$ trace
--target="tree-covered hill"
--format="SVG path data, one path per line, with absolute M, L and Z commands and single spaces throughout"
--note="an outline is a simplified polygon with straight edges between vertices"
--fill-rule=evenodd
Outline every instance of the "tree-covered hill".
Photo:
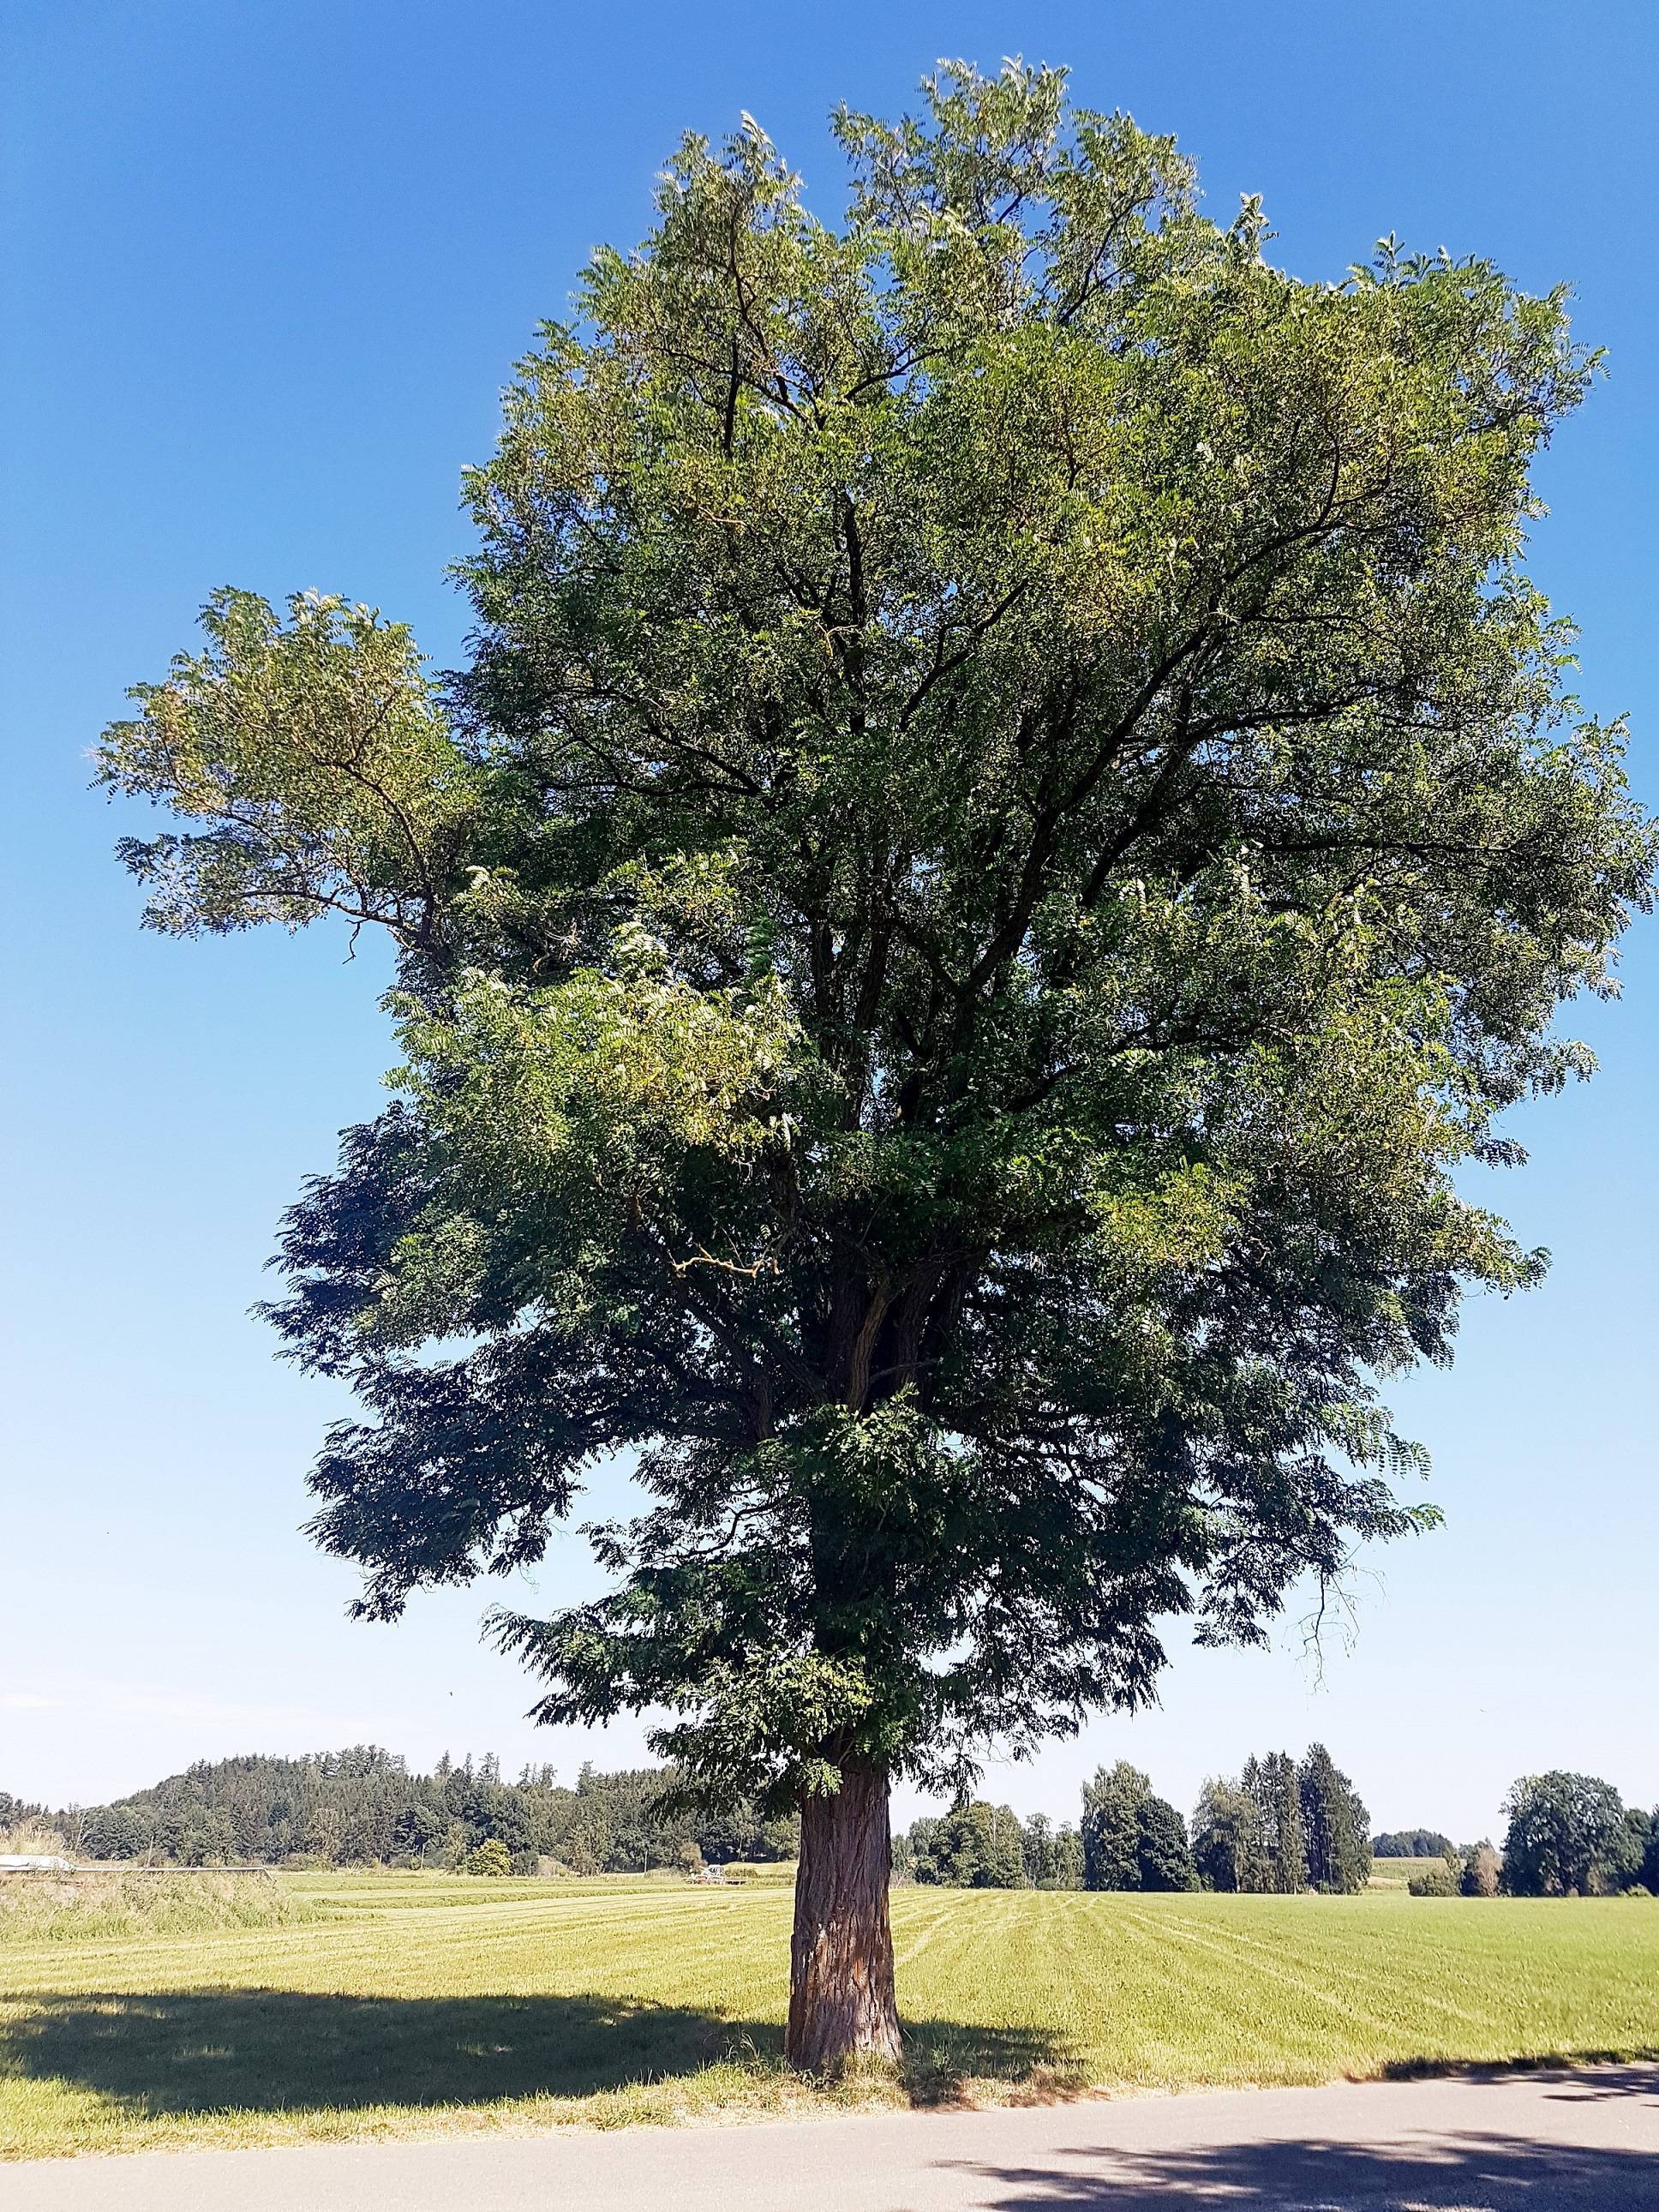
M 719 1817 L 669 1811 L 661 1802 L 676 1780 L 672 1769 L 653 1768 L 601 1773 L 585 1764 L 574 1787 L 560 1784 L 551 1766 L 526 1767 L 515 1782 L 504 1782 L 495 1756 L 453 1763 L 447 1754 L 429 1775 L 410 1771 L 403 1758 L 374 1745 L 294 1758 L 251 1755 L 201 1763 L 121 1800 L 59 1816 L 71 1842 L 88 1856 L 113 1859 L 155 1858 L 189 1864 L 299 1860 L 334 1865 L 401 1861 L 459 1868 L 489 1840 L 504 1844 L 516 1871 L 532 1871 L 540 1859 L 553 1859 L 579 1873 L 630 1871 L 688 1858 L 693 1850 L 712 1861 L 790 1857 L 796 1844 L 793 1820 L 763 1821 L 748 1808 Z

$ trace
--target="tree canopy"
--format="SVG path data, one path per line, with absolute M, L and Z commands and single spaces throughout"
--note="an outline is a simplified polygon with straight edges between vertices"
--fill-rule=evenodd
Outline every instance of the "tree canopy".
M 1377 1395 L 1387 1376 L 1449 1354 L 1462 1291 L 1524 1286 L 1541 1267 L 1455 1179 L 1514 1155 L 1494 1118 L 1583 1063 L 1551 1027 L 1563 999 L 1608 988 L 1610 951 L 1654 858 L 1621 771 L 1621 731 L 1583 718 L 1565 689 L 1571 641 L 1522 568 L 1530 461 L 1592 375 L 1559 293 L 1529 298 L 1487 263 L 1380 252 L 1335 283 L 1276 268 L 1259 207 L 1212 222 L 1174 141 L 1066 102 L 1063 72 L 949 65 L 900 124 L 840 113 L 853 187 L 844 222 L 822 221 L 758 126 L 679 148 L 642 246 L 595 255 L 575 307 L 518 367 L 496 453 L 466 479 L 478 540 L 459 569 L 477 617 L 468 665 L 434 680 L 406 630 L 339 598 L 216 595 L 205 635 L 104 739 L 103 778 L 171 807 L 183 826 L 124 845 L 156 927 L 185 933 L 338 915 L 390 929 L 400 951 L 398 1094 L 289 1216 L 275 1322 L 301 1362 L 356 1384 L 367 1417 L 334 1430 L 314 1472 L 319 1541 L 366 1570 L 365 1610 L 392 1616 L 415 1587 L 533 1562 L 597 1463 L 632 1448 L 649 1509 L 592 1534 L 611 1591 L 548 1620 L 503 1613 L 498 1632 L 545 1678 L 550 1720 L 667 1708 L 659 1745 L 704 1796 L 811 1801 L 860 1767 L 959 1790 L 988 1738 L 1018 1749 L 1153 1691 L 1162 1617 L 1191 1613 L 1204 1639 L 1254 1638 L 1297 1577 L 1336 1577 L 1356 1542 L 1426 1525 L 1393 1485 L 1420 1467 Z
M 1596 1882 L 1615 1889 L 1639 1877 L 1646 1838 L 1645 1822 L 1633 1837 L 1626 1825 L 1626 1810 L 1617 1790 L 1601 1778 L 1558 1770 L 1518 1778 L 1504 1802 L 1509 1822 L 1503 1846 L 1503 1883 L 1511 1894 L 1557 1896 L 1587 1893 Z
M 371 1745 L 301 1758 L 249 1756 L 194 1763 L 188 1770 L 110 1804 L 66 1810 L 52 1816 L 71 1845 L 94 1859 L 156 1858 L 190 1864 L 242 1861 L 364 1864 L 403 1863 L 465 1868 L 479 1845 L 494 1839 L 520 1873 L 550 1861 L 578 1874 L 641 1871 L 670 1863 L 689 1845 L 708 1861 L 787 1859 L 798 1848 L 794 1822 L 763 1822 L 747 1807 L 700 1815 L 668 1809 L 676 1777 L 663 1768 L 602 1773 L 584 1765 L 574 1786 L 560 1786 L 551 1767 L 526 1768 L 515 1781 L 504 1781 L 494 1756 L 453 1763 L 447 1754 L 430 1775 L 410 1772 L 402 1758 Z

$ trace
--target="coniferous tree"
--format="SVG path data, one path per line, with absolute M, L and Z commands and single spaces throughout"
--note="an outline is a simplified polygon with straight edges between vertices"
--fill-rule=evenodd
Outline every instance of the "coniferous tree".
M 1337 1767 L 1323 1744 L 1312 1745 L 1298 1770 L 1302 1824 L 1306 1849 L 1307 1878 L 1316 1889 L 1352 1894 L 1364 1888 L 1370 1877 L 1371 1861 L 1368 1814 L 1346 1777 Z
M 1305 1834 L 1302 1817 L 1298 1772 L 1296 1760 L 1285 1751 L 1268 1754 L 1262 1765 L 1269 1812 L 1273 1888 L 1282 1893 L 1295 1893 L 1307 1887 L 1309 1876 Z

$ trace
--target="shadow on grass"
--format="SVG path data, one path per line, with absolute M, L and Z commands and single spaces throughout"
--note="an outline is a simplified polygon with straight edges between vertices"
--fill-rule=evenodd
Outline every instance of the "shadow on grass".
M 592 1995 L 405 1998 L 245 1989 L 136 1993 L 17 1994 L 22 2012 L 0 2039 L 0 2074 L 69 2083 L 119 2100 L 134 2113 L 151 2117 L 480 2103 L 544 2095 L 571 2098 L 688 2076 L 725 2059 L 762 2075 L 781 2072 L 782 2031 L 776 2024 L 735 2021 L 708 2011 Z M 1042 2033 L 908 2023 L 905 2086 L 919 2103 L 950 2103 L 969 2076 L 1018 2083 L 1067 2080 L 1065 2053 Z
M 988 2212 L 1034 2212 L 1035 2207 L 1071 2208 L 1071 2212 L 1173 2212 L 1182 2204 L 1276 2209 L 1276 2212 L 1659 2212 L 1659 2160 L 1652 2141 L 1634 2142 L 1634 2116 L 1656 2096 L 1656 2076 L 1627 2070 L 1585 2085 L 1564 2084 L 1547 2094 L 1571 2099 L 1634 2100 L 1619 2141 L 1562 2142 L 1475 2126 L 1439 2132 L 1413 2129 L 1394 2142 L 1301 2139 L 1194 2146 L 1163 2151 L 1128 2151 L 1107 2145 L 1078 2148 L 1015 2164 L 940 2162 L 977 2185 L 970 2201 Z

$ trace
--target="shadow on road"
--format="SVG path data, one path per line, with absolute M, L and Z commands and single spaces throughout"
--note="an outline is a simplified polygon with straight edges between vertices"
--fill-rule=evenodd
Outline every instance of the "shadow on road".
M 708 2011 L 596 1995 L 410 1998 L 233 1989 L 151 1993 L 17 1994 L 21 2016 L 9 2023 L 0 2043 L 0 2070 L 90 2088 L 147 2116 L 445 2105 L 546 2095 L 572 2097 L 686 2075 L 726 2057 L 767 2069 L 781 2066 L 781 2029 L 775 2024 L 735 2021 Z M 967 2077 L 1066 2081 L 1066 2057 L 1051 2038 L 1037 2033 L 911 2021 L 906 2026 L 908 2084 L 919 2102 L 949 2102 Z
M 1188 2203 L 1243 2211 L 1272 2207 L 1274 2212 L 1659 2212 L 1659 2165 L 1650 2131 L 1644 2146 L 1546 2142 L 1494 2130 L 1413 2131 L 1402 2142 L 1269 2141 L 1139 2153 L 1103 2145 L 1018 2166 L 951 2161 L 951 2169 L 981 2185 L 973 2201 L 996 2212 L 1030 2212 L 1045 2205 L 1079 2212 L 1172 2212 Z M 1623 2102 L 1633 2118 L 1659 2106 L 1659 2081 L 1650 2068 L 1608 2069 L 1581 2081 L 1558 2079 L 1543 2093 L 1548 2100 Z M 1389 2125 L 1386 2102 L 1376 2113 L 1380 2131 Z M 1474 2076 L 1468 2085 L 1478 2095 L 1486 2083 Z

